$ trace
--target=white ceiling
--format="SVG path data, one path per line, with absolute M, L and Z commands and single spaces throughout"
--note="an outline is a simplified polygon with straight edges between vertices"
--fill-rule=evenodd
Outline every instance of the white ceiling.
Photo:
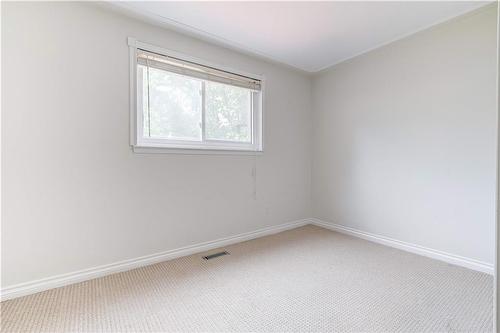
M 366 2 L 177 2 L 143 1 L 141 2 L 113 2 L 114 5 L 140 16 L 146 17 L 154 23 L 159 23 L 204 39 L 254 54 L 310 72 L 315 72 L 362 53 L 482 6 L 490 2 L 457 1 L 381 2 L 370 1 Z

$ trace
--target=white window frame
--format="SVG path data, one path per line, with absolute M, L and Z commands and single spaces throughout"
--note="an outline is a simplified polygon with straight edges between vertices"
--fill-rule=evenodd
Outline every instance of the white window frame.
M 157 46 L 139 41 L 137 39 L 129 37 L 128 39 L 130 63 L 130 144 L 135 152 L 140 153 L 170 153 L 193 154 L 257 154 L 263 152 L 263 103 L 265 83 L 264 76 L 251 73 L 247 73 L 222 66 Z M 147 138 L 143 136 L 143 111 L 141 102 L 137 97 L 137 50 L 139 49 L 177 58 L 224 71 L 257 79 L 261 81 L 261 91 L 252 94 L 252 143 L 246 143 L 218 140 L 208 140 L 202 136 L 202 141 L 191 141 Z M 202 120 L 202 128 L 205 125 Z

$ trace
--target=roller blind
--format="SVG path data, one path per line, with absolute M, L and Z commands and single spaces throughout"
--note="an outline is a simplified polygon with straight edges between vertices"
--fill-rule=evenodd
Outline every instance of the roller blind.
M 257 79 L 225 71 L 188 61 L 139 49 L 137 51 L 137 60 L 138 64 L 168 71 L 183 75 L 197 78 L 226 84 L 245 88 L 258 91 L 261 90 L 261 81 Z

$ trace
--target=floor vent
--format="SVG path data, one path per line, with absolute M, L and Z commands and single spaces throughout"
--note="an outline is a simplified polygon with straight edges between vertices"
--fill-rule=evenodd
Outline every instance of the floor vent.
M 203 259 L 208 260 L 216 258 L 221 256 L 228 255 L 229 255 L 229 252 L 225 251 L 221 252 L 219 252 L 205 256 L 204 255 Z

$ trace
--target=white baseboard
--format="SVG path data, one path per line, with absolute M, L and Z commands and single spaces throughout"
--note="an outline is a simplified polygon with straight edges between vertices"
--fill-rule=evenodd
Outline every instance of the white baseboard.
M 40 292 L 46 290 L 55 288 L 92 279 L 149 265 L 156 263 L 210 250 L 284 231 L 308 224 L 310 224 L 310 219 L 304 219 L 260 229 L 212 241 L 192 245 L 180 248 L 158 253 L 91 268 L 41 279 L 24 283 L 8 286 L 0 290 L 0 300 L 2 301 Z
M 474 270 L 494 275 L 494 264 L 483 262 L 477 260 L 456 255 L 418 245 L 409 243 L 359 230 L 313 218 L 310 220 L 312 224 L 322 227 L 345 234 L 360 238 L 395 248 L 409 252 L 428 257 Z
M 55 288 L 96 278 L 145 266 L 152 264 L 214 249 L 296 228 L 308 224 L 313 224 L 328 229 L 399 249 L 475 270 L 494 275 L 494 268 L 492 264 L 444 252 L 370 233 L 317 219 L 311 218 L 286 223 L 212 241 L 192 245 L 180 248 L 149 255 L 105 265 L 28 282 L 9 286 L 1 289 L 0 294 L 0 300 L 2 301 L 28 295 Z

